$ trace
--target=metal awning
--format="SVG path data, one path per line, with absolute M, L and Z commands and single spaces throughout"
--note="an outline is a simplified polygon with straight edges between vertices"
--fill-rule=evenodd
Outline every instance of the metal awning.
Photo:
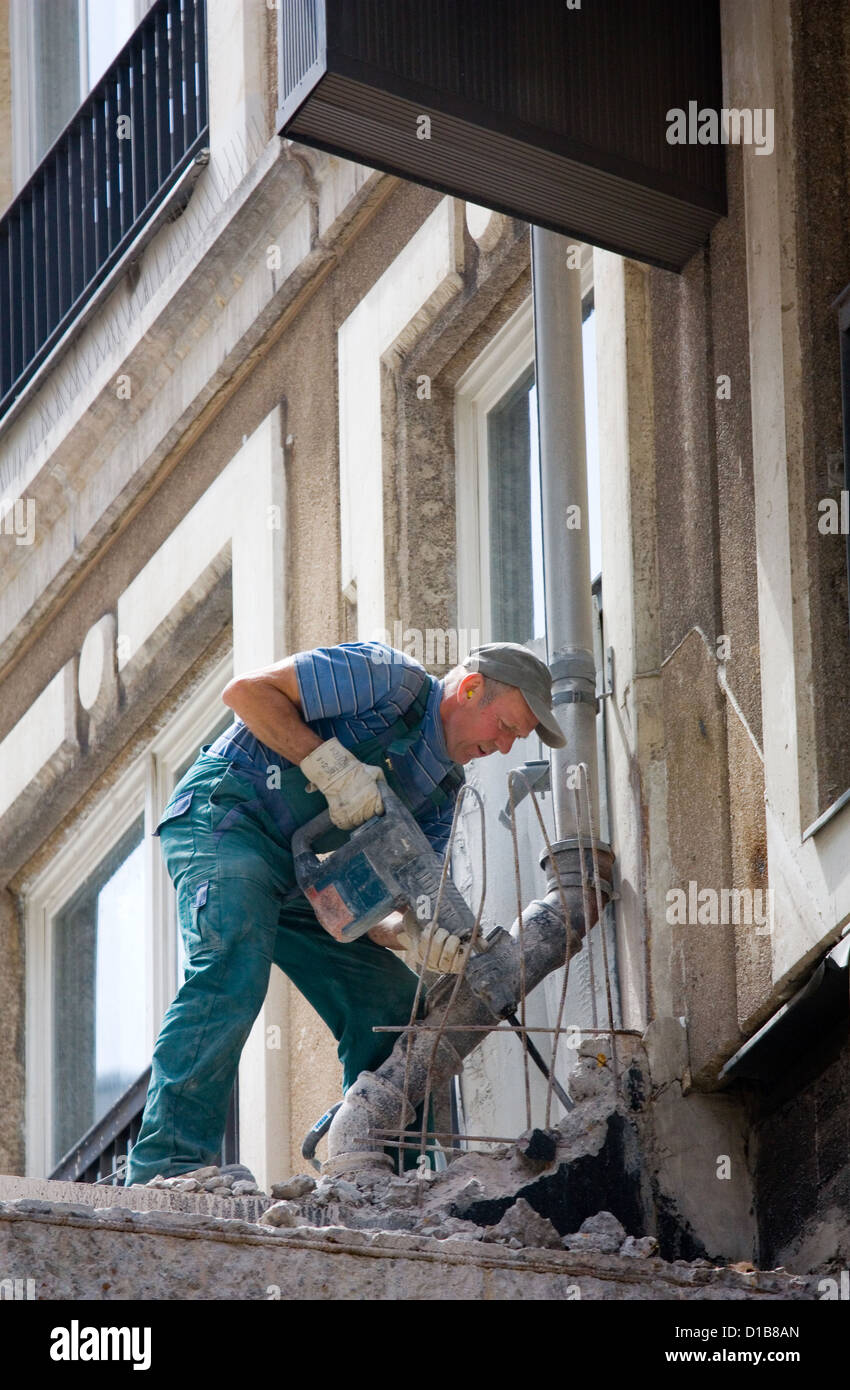
M 807 982 L 725 1065 L 719 1074 L 719 1080 L 743 1080 L 772 1081 L 780 1071 L 788 1069 L 799 1061 L 801 1050 L 813 1046 L 850 1011 L 850 934 L 847 934 L 823 959 Z
M 721 38 L 718 0 L 588 0 L 580 7 L 557 0 L 278 0 L 279 132 L 291 138 L 493 208 L 575 238 L 666 268 L 681 269 L 726 210 L 724 149 L 721 144 L 668 143 L 669 111 L 722 110 Z

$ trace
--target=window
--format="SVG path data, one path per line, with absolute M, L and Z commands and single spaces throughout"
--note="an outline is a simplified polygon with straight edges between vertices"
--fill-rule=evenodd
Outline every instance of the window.
M 490 567 L 490 596 L 491 640 L 525 643 L 545 636 L 545 611 L 543 577 L 542 525 L 536 388 L 531 367 L 487 414 L 487 451 L 489 528 L 491 553 L 499 558 L 499 564 Z
M 138 988 L 145 966 L 145 892 L 143 842 L 144 818 L 141 814 L 52 921 L 53 1003 L 53 1164 L 57 1163 L 94 1123 L 102 1118 L 148 1064 L 145 1032 L 145 1001 Z
M 178 950 L 173 891 L 153 832 L 177 781 L 199 750 L 231 722 L 232 714 L 221 705 L 220 692 L 233 672 L 230 655 L 216 666 L 135 763 L 99 796 L 31 888 L 26 899 L 27 961 L 27 1173 L 43 1177 L 141 1076 L 149 1062 L 162 1020 L 183 978 L 181 954 Z
M 16 192 L 26 183 L 35 168 L 150 8 L 151 0 L 12 0 L 10 16 L 13 122 L 13 179 Z
M 457 407 L 458 509 L 458 625 L 481 633 L 481 641 L 514 641 L 530 645 L 539 655 L 545 654 L 545 603 L 543 573 L 542 513 L 532 305 L 530 300 L 523 305 L 459 382 Z M 596 387 L 595 328 L 592 288 L 583 296 L 583 343 L 591 580 L 601 570 L 601 528 Z
M 88 0 L 79 0 L 82 21 L 83 40 L 86 56 L 86 67 L 81 84 L 80 101 L 84 98 L 101 77 L 141 21 L 152 0 Z

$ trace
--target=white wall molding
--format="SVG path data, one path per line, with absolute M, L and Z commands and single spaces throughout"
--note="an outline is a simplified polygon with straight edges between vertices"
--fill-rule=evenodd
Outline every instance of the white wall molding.
M 385 628 L 383 471 L 381 441 L 381 362 L 394 354 L 397 361 L 462 288 L 463 252 L 463 204 L 449 197 L 444 198 L 338 329 L 339 428 L 342 589 L 356 583 L 358 637 L 365 638 Z
M 60 669 L 9 733 L 0 743 L 0 818 L 23 795 L 33 788 L 40 792 L 46 790 L 52 776 L 60 776 L 77 750 L 75 711 L 76 697 L 76 662 L 68 662 Z
M 117 510 L 124 511 L 169 458 L 180 441 L 190 438 L 212 396 L 235 390 L 239 368 L 267 332 L 284 323 L 286 306 L 320 282 L 353 218 L 381 199 L 386 177 L 323 155 L 310 175 L 276 136 L 234 188 L 216 170 L 205 169 L 183 215 L 161 229 L 141 255 L 137 282 L 125 277 L 85 326 L 74 325 L 67 351 L 16 419 L 0 435 L 0 495 L 7 498 L 25 495 L 36 503 L 36 541 L 32 547 L 5 547 L 0 584 L 0 665 L 15 651 L 23 629 L 41 621 L 62 589 L 88 563 L 113 527 Z M 132 395 L 117 396 L 118 375 L 128 377 Z M 268 247 L 278 246 L 281 264 L 273 270 L 268 263 Z M 315 239 L 317 206 L 323 231 L 321 242 Z

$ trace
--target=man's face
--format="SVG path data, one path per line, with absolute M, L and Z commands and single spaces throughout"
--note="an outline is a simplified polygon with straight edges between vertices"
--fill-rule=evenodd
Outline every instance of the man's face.
M 519 690 L 514 688 L 500 694 L 490 703 L 482 706 L 483 681 L 479 673 L 472 673 L 461 682 L 453 699 L 449 717 L 444 723 L 448 752 L 454 761 L 462 764 L 497 751 L 505 754 L 509 753 L 516 739 L 526 737 L 535 730 L 538 720 L 529 708 Z

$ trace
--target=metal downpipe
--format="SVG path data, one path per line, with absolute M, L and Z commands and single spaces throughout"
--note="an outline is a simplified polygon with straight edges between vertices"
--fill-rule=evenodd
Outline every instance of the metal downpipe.
M 590 564 L 582 345 L 581 270 L 569 266 L 570 243 L 561 235 L 532 227 L 532 267 L 543 518 L 545 605 L 550 668 L 553 675 L 553 702 L 567 742 L 563 749 L 552 749 L 551 764 L 556 833 L 563 843 L 577 835 L 574 795 L 566 777 L 569 765 L 587 764 L 594 817 L 593 835 L 599 835 L 596 809 L 599 805 L 596 740 L 596 682 Z

